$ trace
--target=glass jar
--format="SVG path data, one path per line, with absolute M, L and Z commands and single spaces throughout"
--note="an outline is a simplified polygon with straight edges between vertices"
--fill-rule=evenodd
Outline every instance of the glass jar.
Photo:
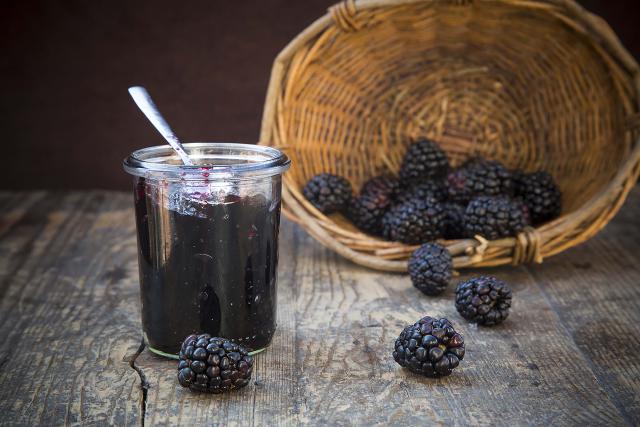
M 291 164 L 287 156 L 274 148 L 255 145 L 222 143 L 191 143 L 183 145 L 195 165 L 186 167 L 170 146 L 155 146 L 133 152 L 124 162 L 124 169 L 134 177 L 134 196 L 137 231 L 142 323 L 143 331 L 150 350 L 161 355 L 172 357 L 178 353 L 183 339 L 193 333 L 205 333 L 230 339 L 256 351 L 269 345 L 276 327 L 278 240 L 281 204 L 281 177 Z

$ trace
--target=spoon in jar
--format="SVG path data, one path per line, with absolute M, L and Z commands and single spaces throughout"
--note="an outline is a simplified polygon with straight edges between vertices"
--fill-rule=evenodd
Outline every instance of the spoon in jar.
M 184 164 L 190 166 L 194 164 L 184 149 L 180 141 L 161 114 L 151 98 L 149 92 L 143 87 L 139 86 L 129 87 L 128 91 L 139 108 L 153 125 L 171 146 L 179 156 Z

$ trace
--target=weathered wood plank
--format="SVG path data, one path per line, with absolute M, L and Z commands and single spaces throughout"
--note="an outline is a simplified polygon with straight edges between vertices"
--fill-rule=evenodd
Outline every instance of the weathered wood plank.
M 500 276 L 513 285 L 516 301 L 512 319 L 497 328 L 476 328 L 461 320 L 453 306 L 452 289 L 439 298 L 427 298 L 418 293 L 404 276 L 383 275 L 351 266 L 329 254 L 310 256 L 300 255 L 300 262 L 311 274 L 303 275 L 297 300 L 299 309 L 297 346 L 301 355 L 301 379 L 305 403 L 300 420 L 326 424 L 354 423 L 359 424 L 389 423 L 412 424 L 436 423 L 455 424 L 514 424 L 536 419 L 536 423 L 593 421 L 617 423 L 621 421 L 618 411 L 598 384 L 585 361 L 575 357 L 576 349 L 567 333 L 557 325 L 556 316 L 524 269 L 500 269 Z M 399 368 L 389 356 L 393 341 L 403 326 L 426 314 L 446 317 L 453 320 L 467 341 L 468 355 L 461 369 L 449 378 L 434 380 L 420 378 Z M 313 248 L 309 243 L 300 246 Z
M 200 424 L 260 425 L 449 424 L 637 424 L 639 386 L 638 273 L 638 215 L 640 191 L 636 190 L 618 218 L 600 235 L 583 246 L 546 261 L 543 265 L 489 270 L 512 284 L 515 292 L 513 313 L 505 324 L 492 328 L 478 328 L 463 321 L 454 310 L 451 290 L 437 298 L 422 297 L 405 276 L 377 273 L 350 264 L 319 245 L 290 222 L 282 226 L 278 329 L 271 348 L 257 357 L 254 380 L 246 389 L 225 396 L 199 395 L 177 387 L 174 363 L 143 352 L 135 361 L 150 386 L 143 403 L 139 376 L 126 360 L 138 347 L 140 333 L 136 251 L 130 195 L 117 193 L 25 194 L 0 194 L 0 364 L 0 410 L 4 421 L 19 424 L 139 424 L 144 419 L 147 425 Z M 467 339 L 467 358 L 451 377 L 437 380 L 423 379 L 401 369 L 390 357 L 391 346 L 402 326 L 426 314 L 449 317 Z
M 131 280 L 135 250 L 135 240 L 131 224 L 129 198 L 119 193 L 97 192 L 95 193 L 1 195 L 0 200 L 11 200 L 3 209 L 0 224 L 0 337 L 0 410 L 3 422 L 22 425 L 101 424 L 138 424 L 140 416 L 140 378 L 125 360 L 127 355 L 134 353 L 139 342 L 136 283 Z
M 529 271 L 558 315 L 559 319 L 572 336 L 580 352 L 595 373 L 599 383 L 607 392 L 630 424 L 637 424 L 640 420 L 640 224 L 638 220 L 640 213 L 640 191 L 635 190 L 630 196 L 624 208 L 606 230 L 582 246 L 575 248 L 545 262 L 545 268 L 529 267 Z

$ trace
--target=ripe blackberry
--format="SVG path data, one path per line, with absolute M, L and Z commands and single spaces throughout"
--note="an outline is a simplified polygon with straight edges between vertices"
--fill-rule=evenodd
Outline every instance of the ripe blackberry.
M 455 331 L 451 323 L 445 318 L 437 319 L 427 316 L 412 325 L 405 327 L 400 336 L 396 339 L 393 354 L 393 358 L 397 363 L 413 372 L 429 377 L 449 376 L 453 369 L 457 367 L 460 361 L 464 359 L 465 349 L 463 337 Z
M 394 198 L 397 192 L 399 185 L 398 181 L 396 178 L 386 175 L 380 175 L 382 176 L 377 176 L 370 179 L 363 184 L 360 191 L 360 195 L 367 194 L 382 194 L 392 199 Z
M 423 245 L 412 253 L 408 265 L 408 269 L 411 280 L 414 286 L 426 295 L 433 296 L 437 295 L 443 292 L 448 285 L 452 275 L 452 258 L 448 250 L 444 247 L 436 243 L 428 243 Z
M 316 175 L 312 179 L 308 181 L 303 190 L 303 195 L 319 210 L 323 213 L 328 214 L 343 210 L 349 202 L 352 196 L 352 188 L 350 183 L 345 178 L 335 175 L 325 173 Z
M 458 239 L 466 237 L 465 227 L 464 229 L 463 219 L 466 207 L 455 203 L 445 203 L 444 206 L 445 212 L 445 216 L 443 234 L 445 239 Z
M 398 185 L 397 179 L 387 176 L 378 176 L 367 181 L 362 187 L 359 196 L 351 199 L 346 214 L 349 219 L 361 230 L 376 235 L 381 236 L 383 231 L 382 222 L 382 218 L 392 204 Z
M 188 336 L 183 343 L 180 353 L 180 359 L 178 367 L 178 380 L 181 386 L 188 388 L 194 391 L 218 393 L 241 388 L 247 385 L 251 377 L 253 364 L 253 359 L 248 353 L 247 349 L 224 338 L 212 337 L 208 334 Z
M 414 184 L 422 181 L 443 178 L 446 174 L 449 168 L 448 160 L 445 153 L 435 142 L 428 139 L 421 139 L 409 146 L 405 154 L 400 172 L 400 180 L 406 185 Z
M 467 237 L 473 237 L 476 235 L 481 235 L 487 239 L 492 240 L 510 236 L 514 236 L 525 228 L 530 223 L 526 206 L 519 202 L 505 197 L 495 197 L 481 196 L 472 200 L 467 207 L 464 214 L 463 221 L 464 226 Z
M 500 323 L 508 317 L 512 299 L 512 294 L 511 290 L 505 283 L 494 277 L 490 277 L 483 276 L 471 279 L 458 285 L 456 289 L 456 297 L 455 304 L 458 311 L 464 318 L 473 322 L 483 325 L 494 325 Z
M 561 194 L 551 175 L 543 171 L 526 174 L 520 173 L 514 173 L 514 178 L 515 196 L 521 198 L 528 208 L 531 218 L 533 224 L 539 224 L 553 219 L 560 215 L 561 209 Z
M 352 199 L 347 210 L 347 217 L 361 230 L 365 232 L 380 236 L 383 234 L 382 220 L 384 216 L 391 204 L 391 200 L 382 194 L 369 193 L 365 193 L 357 197 Z
M 467 158 L 460 166 L 460 168 L 467 168 L 478 164 L 487 162 L 488 160 L 478 155 L 474 155 L 474 156 Z
M 404 202 L 410 199 L 418 198 L 419 199 L 433 198 L 439 201 L 444 201 L 447 197 L 447 189 L 444 182 L 440 180 L 427 180 L 414 185 L 410 187 L 405 191 L 399 194 L 397 198 L 399 202 Z
M 496 196 L 500 195 L 511 196 L 513 193 L 513 185 L 511 173 L 500 163 L 496 161 L 487 161 L 479 159 L 467 162 L 464 166 L 449 173 L 447 177 L 449 200 L 461 204 L 467 204 L 474 196 Z
M 403 203 L 393 206 L 383 217 L 382 223 L 383 227 L 383 235 L 389 240 L 412 244 L 422 243 L 434 240 L 441 237 L 444 219 L 444 211 L 441 203 L 431 197 L 426 199 L 411 199 Z

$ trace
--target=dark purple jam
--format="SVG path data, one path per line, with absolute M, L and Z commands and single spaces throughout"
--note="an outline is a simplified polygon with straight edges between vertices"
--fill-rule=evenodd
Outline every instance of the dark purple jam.
M 147 182 L 139 177 L 135 193 L 135 204 L 138 238 L 143 330 L 151 347 L 166 353 L 178 354 L 183 338 L 194 333 L 205 333 L 231 339 L 255 350 L 263 348 L 270 343 L 276 326 L 276 276 L 278 256 L 277 248 L 280 210 L 280 194 L 270 194 L 275 203 L 262 194 L 240 196 L 231 194 L 221 196 L 213 203 L 211 195 L 168 188 L 166 184 Z

